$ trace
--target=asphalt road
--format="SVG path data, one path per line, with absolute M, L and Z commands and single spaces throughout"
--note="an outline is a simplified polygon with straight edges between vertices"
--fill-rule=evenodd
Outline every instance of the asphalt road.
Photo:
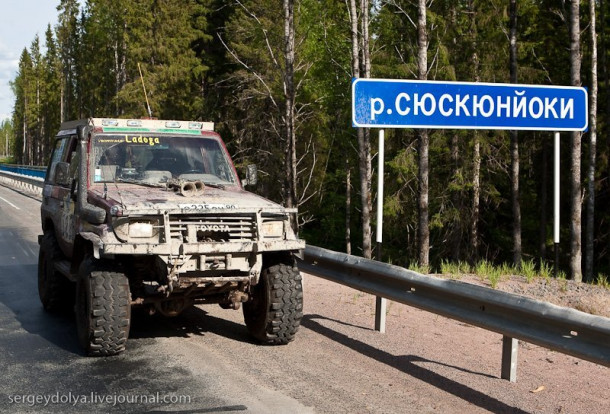
M 192 324 L 167 325 L 167 321 L 140 315 L 134 317 L 128 351 L 119 356 L 110 358 L 85 358 L 77 343 L 73 314 L 51 315 L 43 311 L 37 292 L 37 269 L 38 251 L 37 236 L 40 232 L 39 201 L 0 185 L 0 412 L 140 412 L 227 413 L 312 412 L 294 399 L 261 386 L 237 381 L 232 368 L 224 366 L 205 348 L 185 346 L 185 338 L 198 331 L 201 336 L 213 325 L 229 337 L 234 329 L 243 335 L 243 327 L 210 317 L 197 307 L 191 312 Z
M 373 331 L 374 297 L 310 275 L 304 275 L 304 319 L 295 341 L 286 346 L 264 347 L 253 342 L 246 329 L 241 312 L 221 309 L 218 305 L 196 306 L 175 318 L 151 317 L 135 313 L 125 353 L 112 358 L 86 358 L 78 346 L 73 315 L 49 315 L 42 310 L 37 291 L 37 237 L 40 231 L 39 201 L 0 185 L 0 412 L 23 413 L 106 413 L 110 412 L 167 413 L 381 413 L 606 413 L 610 412 L 610 372 L 607 368 L 520 342 L 517 384 L 500 379 L 501 335 L 392 302 L 388 303 L 386 335 Z

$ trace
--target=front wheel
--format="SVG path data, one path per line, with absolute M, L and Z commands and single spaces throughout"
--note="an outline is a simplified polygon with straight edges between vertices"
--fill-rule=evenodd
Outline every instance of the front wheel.
M 87 257 L 80 268 L 77 286 L 75 311 L 78 336 L 81 345 L 89 356 L 111 356 L 123 352 L 129 335 L 131 310 L 129 283 L 127 277 L 122 273 L 106 269 L 95 260 Z
M 279 263 L 267 267 L 263 270 L 258 284 L 251 289 L 251 299 L 245 303 L 243 309 L 245 322 L 249 331 L 255 338 L 263 343 L 273 345 L 282 345 L 293 341 L 300 325 L 303 314 L 303 301 L 302 278 L 295 264 Z

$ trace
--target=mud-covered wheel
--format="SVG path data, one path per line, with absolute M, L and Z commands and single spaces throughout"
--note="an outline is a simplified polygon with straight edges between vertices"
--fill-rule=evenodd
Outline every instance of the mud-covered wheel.
M 55 236 L 52 232 L 48 231 L 44 233 L 40 243 L 38 265 L 38 289 L 40 300 L 45 310 L 49 312 L 55 312 L 68 311 L 73 307 L 74 301 L 74 284 L 69 281 L 65 276 L 55 270 L 55 263 L 64 258 Z
M 76 294 L 76 304 L 75 308 L 77 331 L 80 344 L 89 356 L 110 356 L 124 352 L 129 333 L 131 314 L 129 285 L 127 277 L 123 273 L 111 270 L 98 261 L 87 257 L 80 266 Z
M 286 261 L 285 263 L 277 263 L 263 269 L 259 283 L 251 289 L 251 299 L 243 305 L 245 323 L 249 331 L 255 338 L 263 343 L 273 345 L 281 345 L 289 343 L 294 339 L 303 315 L 303 303 L 302 278 L 295 264 Z

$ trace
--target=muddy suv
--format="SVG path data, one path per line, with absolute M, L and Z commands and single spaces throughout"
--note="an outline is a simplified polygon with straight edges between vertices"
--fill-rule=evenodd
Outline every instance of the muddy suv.
M 49 311 L 74 308 L 79 340 L 89 355 L 113 355 L 123 351 L 129 334 L 132 306 L 147 307 L 150 312 L 174 317 L 193 304 L 217 303 L 224 308 L 239 309 L 242 305 L 246 327 L 256 339 L 266 344 L 285 344 L 293 340 L 302 319 L 302 284 L 294 255 L 304 248 L 304 242 L 296 237 L 291 226 L 291 217 L 295 212 L 244 190 L 220 136 L 214 132 L 212 123 L 179 121 L 106 119 L 88 119 L 63 124 L 56 138 L 44 185 L 41 213 L 43 235 L 39 236 L 40 247 L 38 273 L 39 295 L 44 308 Z M 244 184 L 255 184 L 256 168 L 249 168 Z

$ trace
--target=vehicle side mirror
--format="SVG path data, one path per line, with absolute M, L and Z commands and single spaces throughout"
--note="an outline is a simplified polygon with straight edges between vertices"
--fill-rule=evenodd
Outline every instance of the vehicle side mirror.
M 256 185 L 258 180 L 258 174 L 257 167 L 255 164 L 251 164 L 246 167 L 246 177 L 243 183 L 244 185 L 245 186 Z
M 69 187 L 71 182 L 69 171 L 70 167 L 70 163 L 60 162 L 55 165 L 55 183 L 62 186 Z

